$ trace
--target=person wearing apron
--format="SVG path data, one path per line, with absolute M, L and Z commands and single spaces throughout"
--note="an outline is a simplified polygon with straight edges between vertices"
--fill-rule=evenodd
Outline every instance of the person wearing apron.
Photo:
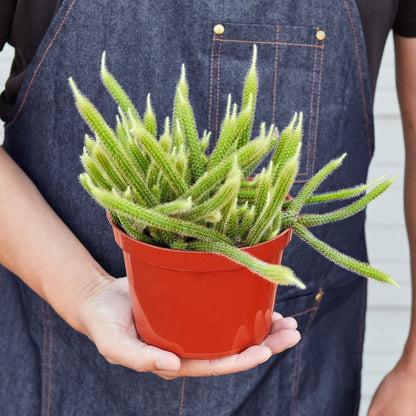
M 372 96 L 359 13 L 353 0 L 326 0 L 305 2 L 281 1 L 237 1 L 159 2 L 63 0 L 28 70 L 16 103 L 6 123 L 4 149 L 31 179 L 48 203 L 87 250 L 73 249 L 87 262 L 88 252 L 99 264 L 79 268 L 80 272 L 90 269 L 119 278 L 125 276 L 122 253 L 115 243 L 104 212 L 82 188 L 77 179 L 82 167 L 79 158 L 87 128 L 77 113 L 67 79 L 72 76 L 81 89 L 97 106 L 108 122 L 113 123 L 117 109 L 99 80 L 100 56 L 106 50 L 108 66 L 142 114 L 149 91 L 160 122 L 171 113 L 175 87 L 182 63 L 186 64 L 191 100 L 199 129 L 210 129 L 215 143 L 229 92 L 239 102 L 243 77 L 249 65 L 254 43 L 258 48 L 259 94 L 254 132 L 263 121 L 276 123 L 280 130 L 288 124 L 295 112 L 303 111 L 304 133 L 300 171 L 291 193 L 295 195 L 306 181 L 329 160 L 346 152 L 347 156 L 342 167 L 326 180 L 319 191 L 342 188 L 365 182 L 373 150 Z M 359 405 L 361 360 L 366 300 L 366 281 L 334 265 L 294 238 L 284 253 L 283 261 L 305 282 L 307 290 L 279 287 L 275 309 L 283 315 L 295 317 L 302 339 L 296 346 L 272 357 L 262 364 L 247 371 L 215 377 L 181 377 L 169 381 L 149 372 L 139 372 L 109 363 L 88 338 L 76 330 L 86 333 L 98 344 L 91 331 L 82 327 L 83 319 L 66 322 L 60 317 L 77 287 L 60 281 L 58 268 L 55 279 L 32 289 L 42 294 L 52 285 L 61 285 L 62 306 L 55 299 L 54 308 L 5 268 L 0 269 L 0 313 L 1 377 L 5 381 L 0 390 L 5 415 L 348 415 L 357 414 Z M 363 261 L 367 260 L 364 233 L 365 212 L 352 218 L 314 231 L 317 236 L 343 252 Z M 77 273 L 77 266 L 62 258 L 62 273 Z M 58 259 L 53 238 L 50 242 L 50 259 Z M 51 233 L 34 227 L 40 238 Z M 84 291 L 86 297 L 97 289 L 88 286 Z

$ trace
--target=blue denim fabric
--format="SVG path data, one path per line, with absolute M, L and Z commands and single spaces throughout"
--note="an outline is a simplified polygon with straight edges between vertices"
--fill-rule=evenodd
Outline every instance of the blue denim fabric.
M 258 45 L 258 66 L 260 81 L 258 108 L 254 130 L 258 132 L 260 121 L 275 122 L 280 129 L 287 125 L 295 111 L 304 111 L 304 138 L 301 168 L 293 194 L 329 159 L 348 152 L 343 167 L 328 178 L 321 190 L 345 187 L 364 182 L 373 150 L 372 100 L 364 44 L 358 12 L 353 0 L 327 0 L 304 2 L 288 0 L 207 1 L 159 2 L 123 0 L 64 0 L 30 67 L 15 107 L 6 125 L 5 149 L 28 174 L 54 209 L 107 271 L 117 277 L 125 274 L 121 252 L 115 243 L 104 212 L 79 185 L 78 176 L 82 169 L 78 156 L 82 151 L 84 133 L 88 131 L 76 111 L 67 81 L 71 75 L 82 90 L 98 107 L 108 121 L 113 123 L 116 107 L 99 81 L 101 51 L 107 50 L 107 64 L 142 113 L 147 93 L 151 92 L 157 115 L 171 115 L 175 84 L 179 77 L 181 63 L 185 63 L 199 130 L 210 129 L 215 141 L 229 92 L 239 103 L 244 73 L 248 68 L 254 43 Z M 297 347 L 248 372 L 222 377 L 165 381 L 151 374 L 139 374 L 124 368 L 108 364 L 88 339 L 73 330 L 44 302 L 11 273 L 1 268 L 0 334 L 1 358 L 0 402 L 6 415 L 255 415 L 349 415 L 357 413 L 365 303 L 365 281 L 335 266 L 294 237 L 284 255 L 284 263 L 290 265 L 308 286 L 304 293 L 294 288 L 279 288 L 276 309 L 286 315 L 296 315 L 304 338 Z M 354 218 L 314 231 L 319 237 L 352 256 L 365 260 L 364 213 Z M 222 35 L 214 35 L 213 28 L 216 23 L 222 23 L 226 29 Z M 325 31 L 325 40 L 317 40 L 317 29 Z M 319 303 L 314 299 L 320 290 L 325 292 Z

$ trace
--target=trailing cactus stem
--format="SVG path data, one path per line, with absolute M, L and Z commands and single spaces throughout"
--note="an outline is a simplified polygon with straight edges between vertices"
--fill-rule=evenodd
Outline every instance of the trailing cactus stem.
M 298 169 L 298 164 L 297 155 L 295 155 L 287 164 L 281 175 L 281 179 L 277 185 L 273 188 L 270 203 L 266 205 L 252 227 L 247 237 L 246 241 L 248 245 L 253 245 L 258 243 L 261 239 L 264 233 L 277 215 L 278 215 L 281 209 L 281 206 L 296 176 Z
M 249 232 L 255 219 L 255 206 L 251 205 L 249 209 L 247 211 L 245 215 L 242 220 L 241 225 L 239 232 L 240 237 L 242 241 L 246 241 L 247 235 Z
M 296 112 L 290 124 L 283 130 L 280 137 L 275 151 L 272 160 L 276 167 L 273 180 L 273 184 L 275 184 L 280 174 L 286 163 L 297 151 L 298 147 L 301 142 L 302 130 L 301 131 L 302 116 L 302 112 L 300 115 L 297 127 L 295 129 L 294 126 L 298 117 Z
M 184 214 L 184 218 L 188 220 L 194 220 L 207 215 L 212 211 L 223 208 L 227 204 L 234 200 L 237 195 L 240 183 L 239 178 L 233 178 L 226 181 L 219 189 L 215 195 L 202 204 L 194 207 Z
M 96 141 L 91 137 L 87 134 L 85 134 L 84 138 L 84 142 L 85 146 L 87 149 L 89 154 L 91 155 L 93 152 L 93 150 L 96 145 Z
M 250 93 L 249 99 L 247 105 L 243 107 L 237 118 L 236 123 L 236 134 L 235 134 L 237 142 L 237 148 L 241 147 L 248 142 L 251 130 L 254 114 L 253 97 Z
M 264 170 L 261 174 L 261 178 L 256 197 L 256 216 L 260 215 L 260 214 L 265 206 L 268 198 L 271 182 L 272 168 L 273 166 L 272 161 L 267 170 L 268 171 Z
M 192 205 L 192 198 L 190 197 L 186 199 L 182 199 L 182 198 L 169 202 L 154 207 L 154 210 L 162 214 L 167 214 L 171 215 L 186 212 L 191 209 Z
M 232 207 L 231 206 L 230 214 L 228 219 L 226 231 L 228 236 L 234 241 L 236 241 L 237 237 L 238 216 L 237 201 L 238 200 L 234 199 L 234 203 Z
M 258 78 L 256 69 L 257 57 L 257 46 L 253 44 L 253 50 L 251 66 L 246 76 L 245 82 L 244 84 L 243 91 L 242 108 L 245 108 L 247 106 L 251 95 L 253 102 L 253 107 L 255 107 L 256 100 L 258 87 Z
M 151 227 L 155 227 L 161 230 L 172 232 L 189 237 L 199 238 L 203 240 L 232 243 L 229 238 L 219 233 L 202 226 L 189 222 L 166 216 L 155 211 L 141 207 L 121 197 L 110 192 L 99 189 L 90 182 L 86 186 L 86 190 L 91 189 L 92 196 L 103 206 L 107 209 L 140 221 Z
M 217 165 L 223 161 L 226 156 L 232 142 L 233 142 L 236 132 L 236 118 L 226 118 L 222 125 L 221 132 L 218 139 L 217 143 L 209 159 L 208 166 L 208 170 Z
M 346 269 L 356 273 L 364 277 L 371 278 L 387 283 L 391 284 L 397 287 L 399 286 L 397 284 L 391 276 L 370 266 L 369 264 L 361 262 L 350 257 L 329 246 L 317 238 L 301 224 L 295 223 L 293 226 L 293 231 L 303 240 L 314 248 L 320 253 L 336 264 Z
M 199 143 L 200 147 L 200 151 L 205 154 L 206 150 L 208 147 L 211 135 L 211 132 L 207 132 L 206 129 L 203 134 L 203 136 Z
M 161 137 L 160 136 L 159 142 L 165 153 L 169 152 L 172 146 L 172 139 L 170 135 L 170 122 L 169 117 L 166 117 L 165 120 L 164 132 Z
M 240 131 L 240 134 L 238 138 L 238 147 L 240 147 L 247 143 L 249 139 L 253 122 L 255 110 L 257 93 L 258 87 L 258 78 L 256 69 L 257 53 L 257 46 L 253 44 L 253 49 L 252 62 L 251 67 L 247 74 L 245 81 L 243 91 L 242 106 L 242 112 L 247 109 L 250 114 L 244 126 Z
M 94 184 L 108 190 L 112 189 L 111 181 L 105 173 L 100 167 L 96 165 L 96 164 L 88 154 L 86 147 L 84 147 L 84 152 L 82 156 L 81 155 L 81 160 L 86 172 L 88 173 Z
M 140 127 L 131 131 L 132 133 L 137 140 L 141 143 L 146 150 L 151 156 L 153 160 L 164 173 L 174 191 L 175 191 L 177 195 L 181 195 L 185 193 L 187 189 L 187 185 L 177 170 L 175 166 L 173 166 L 160 144 L 146 129 Z
M 181 119 L 181 127 L 183 128 L 188 146 L 190 151 L 191 166 L 196 179 L 202 176 L 203 172 L 204 172 L 203 167 L 202 154 L 199 147 L 198 133 L 197 132 L 192 108 L 188 100 L 179 92 L 179 115 Z
M 142 176 L 136 172 L 122 151 L 116 136 L 112 129 L 108 126 L 103 117 L 89 100 L 79 92 L 71 77 L 69 80 L 76 102 L 77 107 L 80 113 L 89 126 L 98 136 L 106 149 L 108 156 L 122 176 L 135 187 L 143 192 L 143 200 L 147 206 L 152 206 L 155 202 L 152 194 Z
M 147 101 L 146 110 L 144 116 L 144 122 L 145 128 L 154 136 L 158 135 L 157 134 L 157 123 L 156 116 L 153 110 L 151 103 L 150 95 L 149 93 L 147 97 Z
M 141 229 L 141 231 L 137 231 L 131 224 L 129 220 L 129 219 L 122 215 L 118 215 L 119 220 L 122 227 L 126 233 L 135 239 L 149 244 L 154 244 L 154 240 L 144 234 L 143 233 Z
M 254 273 L 274 283 L 277 283 L 283 285 L 295 285 L 304 290 L 305 286 L 300 280 L 296 278 L 292 270 L 284 266 L 266 263 L 228 244 L 221 243 L 199 242 L 193 242 L 188 244 L 188 249 L 199 251 L 205 251 L 212 252 L 223 255 L 244 266 L 251 270 Z
M 118 173 L 99 144 L 97 144 L 93 150 L 92 154 L 93 158 L 106 174 L 110 180 L 113 188 L 115 187 L 121 190 L 126 190 L 126 185 L 122 178 Z
M 368 184 L 361 185 L 354 187 L 342 189 L 332 192 L 318 194 L 312 195 L 307 199 L 306 204 L 311 204 L 320 203 L 339 200 L 343 200 L 353 198 L 365 192 L 369 188 L 381 180 L 385 177 L 385 175 Z M 288 200 L 284 202 L 283 207 L 284 210 L 290 209 L 293 200 Z
M 203 194 L 209 191 L 214 185 L 218 185 L 232 168 L 235 155 L 230 156 L 219 165 L 209 170 L 190 187 L 184 196 L 186 197 L 191 196 L 195 202 L 202 194 Z M 257 160 L 261 154 L 262 156 L 267 148 L 266 140 L 254 139 L 241 148 L 236 152 L 238 163 L 241 169 L 243 169 L 254 160 Z
M 291 204 L 290 213 L 294 215 L 299 213 L 300 210 L 312 193 L 330 173 L 339 167 L 346 155 L 345 152 L 342 156 L 337 159 L 332 160 L 327 164 L 312 177 L 303 187 Z
M 357 213 L 366 207 L 367 204 L 389 188 L 392 183 L 396 180 L 398 176 L 397 176 L 389 180 L 384 181 L 371 191 L 357 201 L 351 204 L 346 207 L 337 210 L 327 214 L 307 214 L 300 216 L 298 220 L 300 224 L 308 227 L 313 226 L 321 225 L 332 222 L 338 221 L 349 217 Z
M 104 51 L 102 55 L 101 72 L 101 77 L 104 84 L 110 93 L 120 106 L 126 115 L 128 115 L 130 111 L 135 119 L 140 120 L 140 118 L 134 106 L 127 95 L 123 89 L 115 79 L 113 75 L 106 69 L 105 61 L 106 57 L 106 53 Z

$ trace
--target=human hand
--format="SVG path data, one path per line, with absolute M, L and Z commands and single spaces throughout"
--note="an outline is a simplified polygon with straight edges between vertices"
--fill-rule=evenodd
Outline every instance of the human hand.
M 379 386 L 373 398 L 369 409 L 368 416 L 412 416 L 416 415 L 416 369 L 409 364 L 402 358 L 395 367 L 383 380 Z
M 96 345 L 99 351 L 110 363 L 124 366 L 140 372 L 152 372 L 166 379 L 173 379 L 184 376 L 193 377 L 219 375 L 239 372 L 250 369 L 266 361 L 274 354 L 282 352 L 296 344 L 300 339 L 300 333 L 296 330 L 297 324 L 294 318 L 283 318 L 279 313 L 274 313 L 272 327 L 270 333 L 260 345 L 250 347 L 241 353 L 232 356 L 209 360 L 182 359 L 173 353 L 146 344 L 139 339 L 134 324 L 127 278 L 107 280 L 84 299 L 80 308 L 80 319 L 85 333 Z

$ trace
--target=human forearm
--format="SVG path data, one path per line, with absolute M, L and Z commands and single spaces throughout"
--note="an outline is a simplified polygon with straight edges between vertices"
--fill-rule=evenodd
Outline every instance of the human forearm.
M 412 287 L 412 302 L 411 325 L 405 351 L 405 356 L 414 366 L 416 375 L 416 192 L 415 194 L 416 185 L 416 125 L 412 126 L 408 125 L 406 133 L 406 127 L 404 127 L 406 137 L 412 136 L 414 139 L 407 144 L 406 153 L 405 181 L 404 194 L 404 200 L 406 223 L 408 235 L 410 255 L 411 265 Z
M 416 196 L 415 192 L 416 186 L 416 80 L 414 76 L 416 68 L 416 39 L 412 38 L 405 38 L 395 35 L 396 63 L 396 70 L 397 88 L 401 111 L 406 154 L 405 171 L 404 201 L 406 222 L 409 244 L 411 265 L 412 285 L 412 307 L 411 326 L 408 339 L 405 350 L 404 358 L 408 359 L 414 363 L 416 371 Z
M 54 212 L 30 180 L 0 146 L 0 263 L 17 275 L 37 293 L 51 304 L 54 309 L 72 326 L 79 331 L 84 332 L 79 320 L 78 305 L 82 302 L 82 298 L 105 282 L 112 279 L 96 262 L 78 240 Z

